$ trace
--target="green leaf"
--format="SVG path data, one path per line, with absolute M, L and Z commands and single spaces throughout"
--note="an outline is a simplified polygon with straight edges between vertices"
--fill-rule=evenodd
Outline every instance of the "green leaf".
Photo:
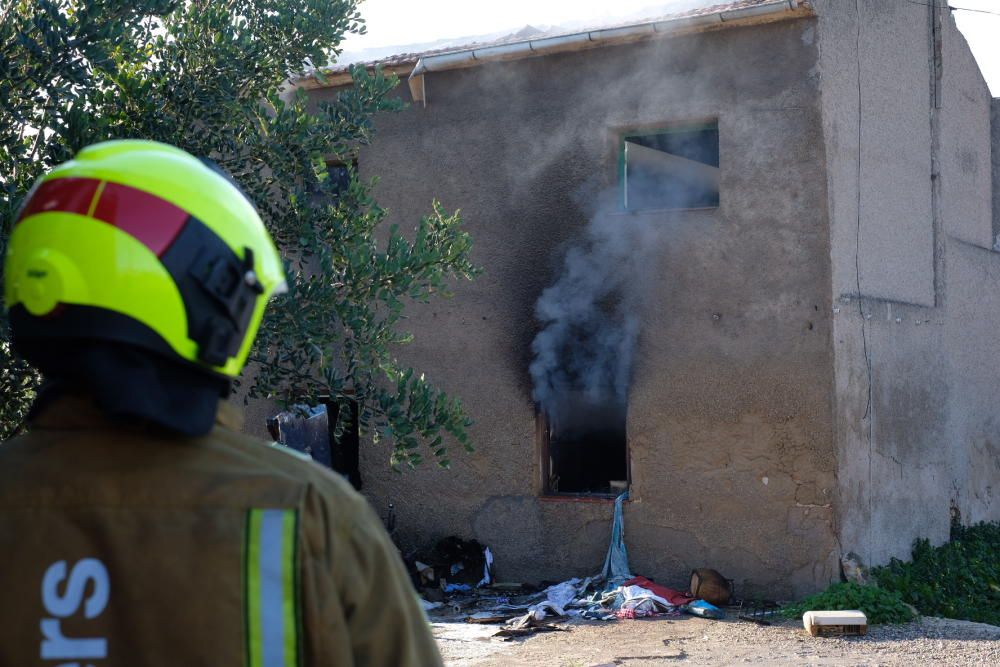
M 327 175 L 326 160 L 330 155 L 349 165 L 375 138 L 373 117 L 403 108 L 395 94 L 399 79 L 376 68 L 351 67 L 355 83 L 330 100 L 314 106 L 305 90 L 286 97 L 279 93 L 291 74 L 312 66 L 321 85 L 328 80 L 323 73 L 348 31 L 364 31 L 356 0 L 275 0 L 271 2 L 223 3 L 140 0 L 126 4 L 87 0 L 59 3 L 44 1 L 11 3 L 0 31 L 5 50 L 0 62 L 0 219 L 4 245 L 21 200 L 38 176 L 91 143 L 117 137 L 139 137 L 175 144 L 195 154 L 215 157 L 248 194 L 283 253 L 290 291 L 270 306 L 251 354 L 256 370 L 246 387 L 249 396 L 274 397 L 285 404 L 318 402 L 324 396 L 351 394 L 359 403 L 361 429 L 373 439 L 391 442 L 390 466 L 419 465 L 423 453 L 432 453 L 439 463 L 451 442 L 470 448 L 470 420 L 458 404 L 396 358 L 397 348 L 413 339 L 400 325 L 416 302 L 438 296 L 444 283 L 473 278 L 480 273 L 470 260 L 471 241 L 457 212 L 451 213 L 435 200 L 410 232 L 386 226 L 387 213 L 372 196 L 378 180 L 361 181 L 353 168 L 346 188 Z M 20 425 L 41 378 L 12 352 L 5 333 L 0 339 L 0 426 L 7 437 Z

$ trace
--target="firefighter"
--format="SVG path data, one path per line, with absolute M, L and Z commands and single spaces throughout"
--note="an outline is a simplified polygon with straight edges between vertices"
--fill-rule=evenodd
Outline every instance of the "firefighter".
M 0 446 L 0 665 L 343 666 L 428 667 L 442 663 L 422 609 L 395 548 L 368 503 L 336 475 L 290 451 L 239 434 L 239 413 L 223 400 L 244 365 L 269 297 L 285 288 L 282 262 L 253 205 L 222 172 L 172 146 L 128 139 L 93 145 L 42 177 L 28 197 L 11 234 L 5 267 L 5 296 L 16 350 L 43 372 L 46 382 L 30 414 L 27 433 Z

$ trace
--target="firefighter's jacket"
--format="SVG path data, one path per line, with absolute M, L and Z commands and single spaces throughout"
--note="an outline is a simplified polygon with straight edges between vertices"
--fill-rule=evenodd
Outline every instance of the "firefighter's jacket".
M 431 667 L 442 664 L 424 614 L 396 550 L 369 504 L 335 474 L 290 452 L 237 433 L 223 404 L 218 425 L 206 436 L 194 439 L 167 436 L 107 421 L 86 398 L 69 396 L 58 399 L 33 420 L 28 434 L 0 445 L 0 664 L 4 666 L 255 667 L 332 666 Z

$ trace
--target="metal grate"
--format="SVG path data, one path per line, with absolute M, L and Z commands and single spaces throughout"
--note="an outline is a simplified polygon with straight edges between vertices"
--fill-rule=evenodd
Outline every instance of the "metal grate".
M 763 625 L 771 625 L 771 621 L 776 617 L 779 610 L 779 606 L 776 602 L 768 600 L 739 600 L 736 605 L 738 612 L 736 617 L 740 620 L 747 621 Z

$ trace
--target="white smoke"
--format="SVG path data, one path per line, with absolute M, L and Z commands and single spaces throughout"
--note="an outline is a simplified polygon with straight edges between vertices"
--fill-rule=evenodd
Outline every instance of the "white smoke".
M 649 225 L 640 218 L 607 207 L 592 217 L 580 239 L 567 249 L 557 280 L 542 292 L 535 306 L 535 313 L 541 327 L 532 344 L 533 360 L 529 368 L 533 383 L 533 398 L 550 417 L 555 418 L 564 396 L 574 394 L 595 405 L 613 400 L 624 407 L 632 372 L 632 366 L 640 329 L 641 312 L 650 273 L 655 261 L 656 239 Z

